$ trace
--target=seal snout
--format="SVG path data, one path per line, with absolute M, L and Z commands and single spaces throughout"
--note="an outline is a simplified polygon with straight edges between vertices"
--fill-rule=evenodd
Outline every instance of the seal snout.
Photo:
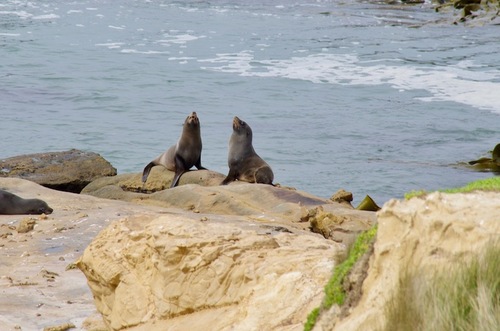
M 199 122 L 199 118 L 198 120 L 197 114 L 196 112 L 192 112 L 188 117 L 187 121 L 188 121 L 189 124 L 198 124 Z
M 233 128 L 234 130 L 238 130 L 242 124 L 242 122 L 236 115 L 233 119 Z

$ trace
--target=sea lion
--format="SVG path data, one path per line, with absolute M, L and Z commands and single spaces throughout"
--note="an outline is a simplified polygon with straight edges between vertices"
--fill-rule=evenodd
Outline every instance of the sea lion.
M 48 206 L 47 203 L 42 200 L 38 199 L 24 199 L 14 194 L 4 190 L 0 190 L 0 214 L 7 215 L 30 214 L 51 214 L 54 210 Z
M 143 170 L 142 181 L 145 184 L 151 170 L 151 168 L 157 165 L 161 165 L 171 171 L 175 172 L 170 188 L 175 187 L 183 173 L 189 170 L 192 166 L 196 166 L 197 170 L 207 169 L 201 166 L 201 159 L 202 143 L 200 131 L 200 123 L 198 118 L 196 112 L 192 112 L 184 121 L 182 133 L 177 143 L 148 164 Z
M 233 132 L 230 139 L 229 144 L 228 160 L 229 172 L 226 178 L 222 181 L 221 185 L 225 185 L 232 181 L 237 180 L 253 183 L 272 184 L 274 177 L 272 169 L 255 151 L 252 144 L 252 131 L 249 125 L 235 116 L 233 120 Z

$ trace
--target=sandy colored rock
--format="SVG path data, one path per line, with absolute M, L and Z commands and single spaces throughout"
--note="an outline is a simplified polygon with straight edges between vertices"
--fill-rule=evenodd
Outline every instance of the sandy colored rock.
M 32 181 L 46 187 L 62 191 L 79 193 L 83 188 L 95 179 L 105 176 L 113 176 L 117 173 L 115 168 L 111 164 L 98 154 L 91 152 L 86 152 L 74 149 L 67 151 L 41 153 L 17 156 L 0 160 L 0 177 L 9 177 L 20 178 Z
M 183 210 L 204 213 L 226 215 L 246 215 L 263 219 L 297 223 L 296 226 L 304 229 L 309 227 L 308 210 L 321 205 L 327 211 L 336 215 L 340 215 L 346 219 L 367 224 L 365 229 L 375 222 L 375 214 L 354 210 L 351 206 L 316 197 L 305 192 L 288 188 L 276 187 L 270 185 L 236 182 L 223 186 L 218 185 L 219 174 L 206 171 L 193 171 L 182 175 L 188 177 L 185 180 L 191 180 L 189 176 L 193 174 L 195 182 L 200 182 L 198 173 L 204 173 L 208 181 L 201 181 L 201 185 L 195 184 L 184 184 L 181 177 L 181 185 L 171 189 L 160 190 L 150 194 L 136 192 L 130 188 L 140 184 L 140 174 L 131 174 L 99 179 L 87 186 L 81 193 L 103 198 L 122 200 L 141 204 L 183 209 Z M 157 167 L 151 172 L 154 177 L 162 174 L 154 171 L 162 167 Z M 212 182 L 213 177 L 218 180 Z
M 338 319 L 338 310 L 335 306 L 330 312 L 322 314 L 314 330 L 374 330 L 384 325 L 384 306 L 397 287 L 398 281 L 405 273 L 417 270 L 432 273 L 439 270 L 446 271 L 450 264 L 465 258 L 477 255 L 490 240 L 500 236 L 500 193 L 490 192 L 480 192 L 464 194 L 446 194 L 437 192 L 421 198 L 413 198 L 408 201 L 390 200 L 378 214 L 378 231 L 373 254 L 370 261 L 367 277 L 363 283 L 362 290 L 363 294 L 358 305 L 353 309 L 348 317 L 342 320 Z
M 309 211 L 308 215 L 308 219 L 312 231 L 321 234 L 326 238 L 330 239 L 336 242 L 342 243 L 348 247 L 350 247 L 360 233 L 369 229 L 375 224 L 374 213 L 370 212 L 350 210 L 349 212 L 344 213 L 326 211 L 323 205 L 321 205 Z
M 201 222 L 199 215 L 181 215 L 167 215 L 147 220 L 124 219 L 113 223 L 97 237 L 85 251 L 77 265 L 86 275 L 95 298 L 97 308 L 103 315 L 109 327 L 114 330 L 137 326 L 142 330 L 202 330 L 192 325 L 209 325 L 212 330 L 300 330 L 309 311 L 320 303 L 324 285 L 328 279 L 335 261 L 343 253 L 344 247 L 312 233 L 233 216 L 230 221 L 227 217 L 211 216 L 209 221 Z
M 164 190 L 169 189 L 170 185 L 175 173 L 162 166 L 154 166 L 151 170 L 146 183 L 142 183 L 142 173 L 137 173 L 123 174 L 112 177 L 105 177 L 97 179 L 85 187 L 81 193 L 98 195 L 93 193 L 105 190 L 109 189 L 110 187 L 119 188 L 124 192 L 125 196 L 127 192 L 146 193 L 152 193 Z M 225 177 L 223 174 L 208 170 L 192 170 L 183 174 L 180 179 L 178 185 L 195 184 L 203 186 L 215 186 L 219 185 Z M 112 198 L 125 200 L 124 198 L 116 197 Z
M 33 230 L 36 223 L 36 220 L 33 218 L 28 217 L 28 218 L 23 219 L 20 223 L 17 228 L 17 232 L 20 233 L 26 233 Z
M 26 215 L 0 215 L 0 330 L 27 330 L 42 330 L 43 328 L 73 323 L 80 329 L 87 318 L 92 317 L 96 320 L 92 325 L 98 327 L 98 321 L 103 319 L 97 313 L 85 276 L 77 269 L 67 267 L 79 258 L 86 247 L 99 232 L 111 222 L 126 217 L 145 217 L 167 212 L 164 208 L 135 205 L 125 202 L 100 199 L 91 196 L 81 195 L 48 189 L 30 181 L 14 178 L 0 178 L 0 186 L 15 194 L 26 195 L 47 201 L 54 209 L 53 214 L 28 217 L 37 222 L 34 230 L 24 233 L 18 233 L 18 227 Z

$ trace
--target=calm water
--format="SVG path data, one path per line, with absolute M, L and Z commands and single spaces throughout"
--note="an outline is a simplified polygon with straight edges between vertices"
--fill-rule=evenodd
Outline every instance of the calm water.
M 444 18 L 427 5 L 401 6 L 351 1 L 224 1 L 68 0 L 29 1 L 4 0 L 0 4 L 0 157 L 74 148 L 98 152 L 115 166 L 120 173 L 140 172 L 145 165 L 178 139 L 184 117 L 195 110 L 201 119 L 203 144 L 202 165 L 216 171 L 227 173 L 227 147 L 232 119 L 236 115 L 248 122 L 254 130 L 254 148 L 274 169 L 276 182 L 327 197 L 340 188 L 352 191 L 357 203 L 368 193 L 380 204 L 413 189 L 432 189 L 459 186 L 473 180 L 490 176 L 455 167 L 455 163 L 477 158 L 500 143 L 500 29 L 495 26 L 468 28 L 446 24 L 430 24 Z

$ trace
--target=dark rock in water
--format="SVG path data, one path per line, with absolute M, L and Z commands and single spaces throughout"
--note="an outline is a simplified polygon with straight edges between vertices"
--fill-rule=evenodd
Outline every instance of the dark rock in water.
M 91 152 L 86 152 L 74 149 L 68 151 L 41 153 L 17 156 L 0 160 L 0 177 L 14 177 L 29 180 L 49 188 L 67 192 L 80 193 L 83 188 L 95 179 L 106 176 L 114 176 L 118 173 L 111 164 L 98 154 Z
M 496 173 L 500 173 L 500 144 L 497 144 L 491 153 L 491 157 L 482 157 L 476 160 L 470 161 L 467 164 L 468 167 L 474 170 L 484 172 L 488 172 L 490 171 Z

